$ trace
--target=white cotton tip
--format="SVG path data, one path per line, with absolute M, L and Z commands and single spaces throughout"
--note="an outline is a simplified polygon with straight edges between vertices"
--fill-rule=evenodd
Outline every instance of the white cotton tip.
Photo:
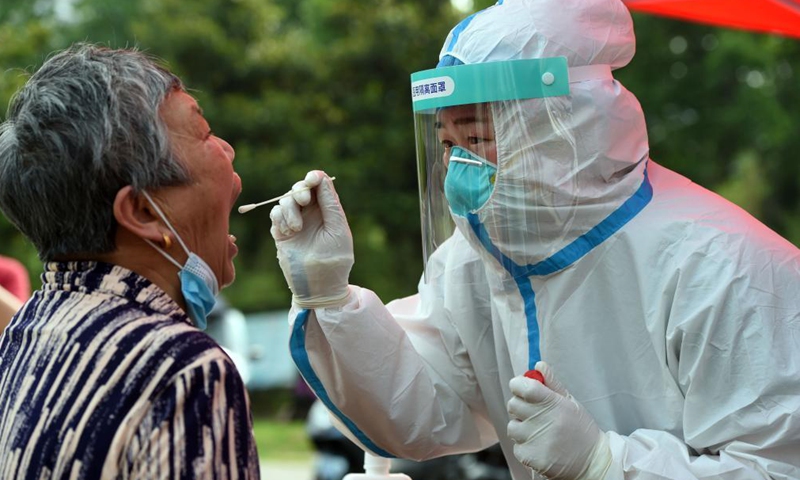
M 282 199 L 303 191 L 310 190 L 312 187 L 304 187 L 299 189 L 290 191 L 284 194 L 274 198 L 261 202 L 254 204 L 250 204 L 238 207 L 238 212 L 241 214 L 248 212 L 253 209 L 264 205 L 278 201 Z M 337 177 L 330 177 L 331 182 Z

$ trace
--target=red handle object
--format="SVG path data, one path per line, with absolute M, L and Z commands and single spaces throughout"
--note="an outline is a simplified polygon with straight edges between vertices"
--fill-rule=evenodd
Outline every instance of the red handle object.
M 544 385 L 545 383 L 542 373 L 537 370 L 528 370 L 524 375 L 525 377 L 533 379 L 538 381 Z

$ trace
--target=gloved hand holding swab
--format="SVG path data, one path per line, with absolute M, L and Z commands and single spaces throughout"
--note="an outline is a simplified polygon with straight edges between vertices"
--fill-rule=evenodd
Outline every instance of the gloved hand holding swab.
M 299 192 L 309 190 L 313 187 L 305 187 L 300 189 L 290 191 L 284 194 L 279 196 L 259 203 L 243 205 L 238 208 L 238 212 L 241 214 L 248 212 L 260 206 L 275 202 Z M 330 177 L 331 182 L 337 177 Z

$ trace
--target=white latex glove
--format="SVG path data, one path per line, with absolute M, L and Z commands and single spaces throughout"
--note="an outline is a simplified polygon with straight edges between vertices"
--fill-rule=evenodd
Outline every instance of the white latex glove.
M 291 187 L 294 194 L 283 199 L 269 212 L 272 222 L 271 233 L 276 243 L 279 263 L 293 295 L 293 302 L 300 307 L 309 309 L 340 306 L 346 304 L 349 294 L 348 279 L 354 260 L 352 236 L 337 194 L 329 177 L 323 171 L 310 171 L 303 180 Z
M 606 434 L 599 429 L 591 415 L 569 393 L 555 377 L 550 368 L 545 362 L 537 362 L 535 369 L 543 373 L 545 384 L 533 379 L 520 376 L 513 378 L 509 385 L 513 396 L 507 405 L 511 420 L 508 425 L 508 435 L 515 443 L 514 454 L 521 463 L 550 479 L 567 480 L 602 480 L 611 465 L 612 457 Z

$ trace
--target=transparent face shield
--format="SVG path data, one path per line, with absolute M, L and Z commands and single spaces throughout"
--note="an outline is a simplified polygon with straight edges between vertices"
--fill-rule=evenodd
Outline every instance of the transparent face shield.
M 468 218 L 470 214 L 480 210 L 492 194 L 498 171 L 504 168 L 502 158 L 498 166 L 498 145 L 497 128 L 515 124 L 515 112 L 525 112 L 521 102 L 531 99 L 546 99 L 550 97 L 563 97 L 569 94 L 568 61 L 563 57 L 541 59 L 521 60 L 443 67 L 414 73 L 411 77 L 415 128 L 425 279 L 429 281 L 429 259 L 454 233 L 455 225 L 454 218 Z M 547 113 L 543 113 L 544 121 L 553 122 Z M 501 105 L 505 115 L 497 116 Z M 520 117 L 519 122 L 530 122 Z

